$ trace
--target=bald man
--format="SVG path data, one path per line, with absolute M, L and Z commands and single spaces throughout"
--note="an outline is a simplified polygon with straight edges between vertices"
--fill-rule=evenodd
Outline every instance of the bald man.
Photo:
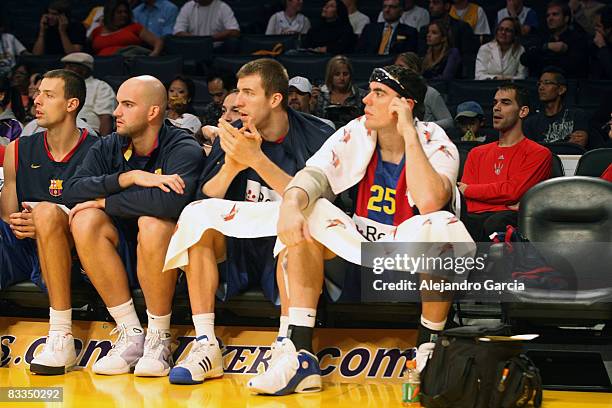
M 170 324 L 171 308 L 176 280 L 176 271 L 162 272 L 166 251 L 178 217 L 184 207 L 192 200 L 204 161 L 203 153 L 194 138 L 187 132 L 163 122 L 166 105 L 166 92 L 164 87 L 155 77 L 143 76 L 129 79 L 120 86 L 117 95 L 118 105 L 114 113 L 118 131 L 103 138 L 91 148 L 73 179 L 65 185 L 65 195 L 71 200 L 80 203 L 71 210 L 69 216 L 72 234 L 83 269 L 99 293 L 117 325 L 113 331 L 118 337 L 111 350 L 93 365 L 93 371 L 98 374 L 113 375 L 127 373 L 133 369 L 137 376 L 166 376 L 172 366 Z M 135 311 L 130 290 L 138 284 L 142 287 L 147 307 L 148 325 L 146 338 Z

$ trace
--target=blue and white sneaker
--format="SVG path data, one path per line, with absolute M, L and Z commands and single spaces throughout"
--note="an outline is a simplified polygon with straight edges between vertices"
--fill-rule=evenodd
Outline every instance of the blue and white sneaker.
M 169 379 L 170 383 L 175 384 L 186 384 L 190 385 L 203 383 L 206 378 L 217 378 L 223 376 L 223 362 L 221 349 L 219 345 L 216 341 L 212 342 L 208 340 L 207 336 L 204 335 L 197 338 L 192 343 L 191 349 L 187 357 L 170 370 Z
M 274 350 L 278 355 L 272 357 L 270 367 L 263 373 L 252 378 L 248 383 L 248 389 L 254 393 L 280 396 L 294 393 L 305 393 L 322 391 L 321 374 L 317 357 L 308 351 L 303 350 L 297 351 L 292 341 L 288 338 L 284 338 L 278 347 L 278 351 Z

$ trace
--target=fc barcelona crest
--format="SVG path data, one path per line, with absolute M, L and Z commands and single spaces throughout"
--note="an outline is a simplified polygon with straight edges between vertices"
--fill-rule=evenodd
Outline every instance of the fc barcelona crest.
M 62 195 L 63 187 L 63 180 L 55 179 L 51 179 L 50 182 L 49 191 L 50 195 L 54 197 L 58 197 Z

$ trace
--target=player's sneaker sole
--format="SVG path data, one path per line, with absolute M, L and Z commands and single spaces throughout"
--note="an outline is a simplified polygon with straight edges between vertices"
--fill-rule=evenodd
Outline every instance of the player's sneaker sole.
M 62 375 L 68 372 L 73 369 L 77 362 L 64 366 L 47 366 L 40 364 L 36 364 L 34 363 L 30 365 L 30 372 L 39 375 Z

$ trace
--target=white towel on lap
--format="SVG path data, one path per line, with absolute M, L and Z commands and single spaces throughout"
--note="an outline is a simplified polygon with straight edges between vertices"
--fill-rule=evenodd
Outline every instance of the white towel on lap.
M 188 249 L 199 241 L 206 230 L 211 229 L 217 230 L 226 236 L 241 238 L 255 238 L 275 236 L 278 217 L 280 201 L 262 202 L 240 202 L 214 198 L 194 202 L 185 207 L 177 223 L 176 230 L 169 245 L 165 260 L 164 271 L 189 265 Z
M 427 246 L 430 251 L 448 244 L 453 244 L 454 256 L 471 256 L 475 251 L 475 244 L 463 224 L 452 214 L 446 211 L 439 211 L 430 214 L 414 216 L 400 224 L 394 231 L 377 242 L 398 242 L 431 243 L 439 244 L 434 248 Z M 309 230 L 314 239 L 342 258 L 357 265 L 361 265 L 361 244 L 368 241 L 358 232 L 353 220 L 341 210 L 325 199 L 319 199 L 315 204 L 311 212 L 307 217 Z M 274 250 L 275 257 L 286 247 L 278 238 Z M 415 250 L 419 249 L 418 254 L 408 254 L 414 256 L 421 256 L 421 247 L 410 247 Z M 437 256 L 439 252 L 435 253 L 424 254 L 430 256 Z

